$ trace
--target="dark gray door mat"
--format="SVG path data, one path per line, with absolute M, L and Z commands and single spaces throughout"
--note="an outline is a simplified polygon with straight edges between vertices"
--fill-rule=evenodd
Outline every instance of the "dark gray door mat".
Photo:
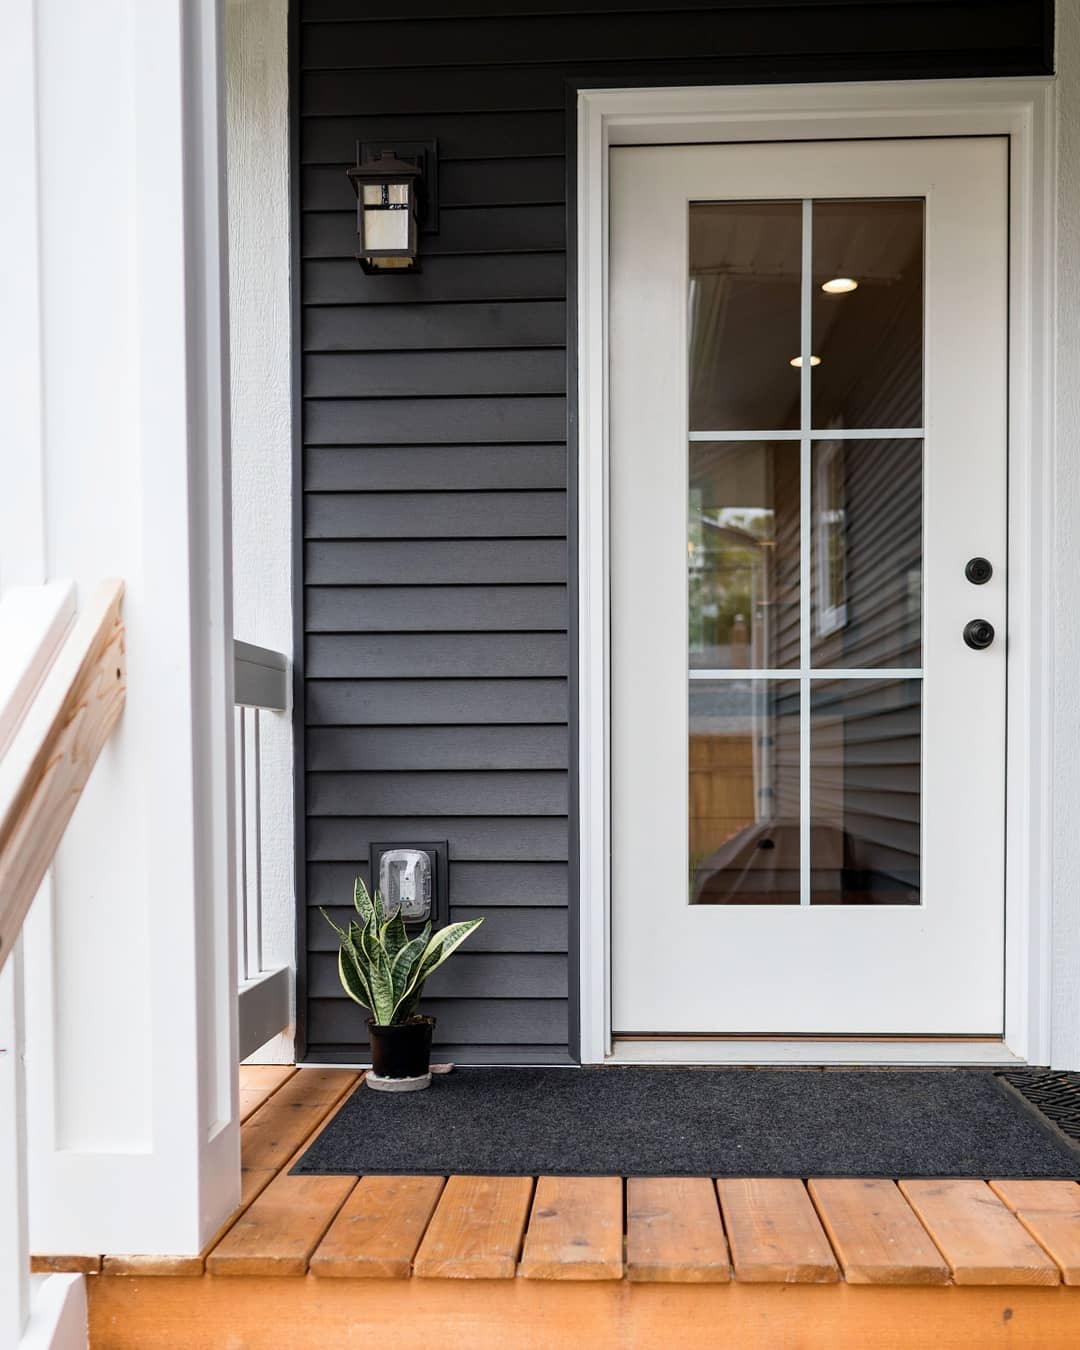
M 410 1094 L 379 1094 L 360 1086 L 292 1170 L 304 1174 L 670 1175 L 812 1177 L 1080 1178 L 1080 1152 L 999 1076 L 988 1070 L 765 1070 L 626 1067 L 582 1069 L 468 1068 L 436 1076 L 429 1090 Z

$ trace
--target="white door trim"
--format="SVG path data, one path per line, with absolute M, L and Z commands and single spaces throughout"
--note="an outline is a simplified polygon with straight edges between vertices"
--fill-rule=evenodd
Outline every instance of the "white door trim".
M 1054 427 L 1056 138 L 1054 80 L 1041 78 L 788 86 L 744 86 L 580 91 L 578 98 L 578 649 L 578 792 L 581 1062 L 626 1061 L 630 1050 L 624 1041 L 612 1055 L 610 956 L 610 648 L 608 477 L 607 313 L 609 148 L 621 144 L 1005 135 L 1010 137 L 1009 637 L 1005 1033 L 998 1060 L 1047 1063 L 1051 1056 L 1051 863 L 1052 637 L 1050 623 L 1052 524 L 1052 447 Z M 799 1042 L 741 1042 L 744 1061 L 808 1062 Z M 836 1047 L 846 1062 L 890 1062 L 888 1043 L 867 1040 Z M 931 1041 L 904 1046 L 907 1061 L 932 1062 Z M 1059 970 L 1080 967 L 1080 939 L 1070 962 L 1055 954 Z M 953 1062 L 969 1062 L 970 1048 L 957 1041 Z M 658 1043 L 640 1043 L 642 1055 L 661 1058 Z M 712 1056 L 732 1063 L 731 1055 L 716 1042 Z M 687 1053 L 706 1058 L 704 1044 L 691 1042 Z M 819 1042 L 812 1062 L 829 1062 Z

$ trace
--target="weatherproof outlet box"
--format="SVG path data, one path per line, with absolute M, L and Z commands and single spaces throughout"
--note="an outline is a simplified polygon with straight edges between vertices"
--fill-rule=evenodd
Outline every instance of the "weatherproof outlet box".
M 448 922 L 448 846 L 446 842 L 416 842 L 411 841 L 370 843 L 370 888 L 379 890 L 388 914 L 400 908 L 407 928 L 418 929 L 430 921 L 434 930 Z

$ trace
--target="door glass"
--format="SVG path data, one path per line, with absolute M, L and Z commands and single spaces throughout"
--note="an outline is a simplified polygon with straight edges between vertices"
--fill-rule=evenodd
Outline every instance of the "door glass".
M 908 905 L 920 903 L 920 797 L 923 462 L 923 204 L 921 200 L 694 203 L 690 204 L 687 564 L 689 715 L 689 900 L 703 904 Z
M 811 774 L 811 904 L 918 904 L 920 887 L 920 784 L 921 680 L 815 680 L 812 687 L 810 752 Z
M 701 670 L 764 668 L 799 668 L 799 548 L 800 502 L 798 445 L 790 442 L 691 442 L 690 449 L 688 579 L 690 667 Z
M 816 428 L 919 427 L 922 423 L 923 310 L 923 202 L 919 200 L 816 201 L 813 205 L 813 271 L 812 304 L 813 352 L 819 359 L 812 382 L 812 425 Z
M 800 904 L 799 818 L 800 786 L 799 759 L 799 681 L 733 680 L 692 682 L 690 690 L 690 820 L 691 904 Z
M 790 364 L 800 350 L 802 209 L 799 201 L 714 203 L 697 204 L 691 209 L 689 311 L 690 339 L 690 429 L 759 430 L 799 427 L 800 388 L 797 368 Z
M 923 446 L 920 438 L 888 440 L 829 440 L 813 442 L 811 490 L 811 663 L 818 668 L 900 667 L 917 669 L 921 663 L 922 494 Z

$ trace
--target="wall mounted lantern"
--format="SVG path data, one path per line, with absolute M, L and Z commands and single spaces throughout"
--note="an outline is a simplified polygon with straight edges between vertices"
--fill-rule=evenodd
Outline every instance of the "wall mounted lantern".
M 391 150 L 382 150 L 368 157 L 358 157 L 358 164 L 347 172 L 357 197 L 358 260 L 366 273 L 375 275 L 397 272 L 419 272 L 418 241 L 424 175 L 422 154 L 415 160 L 400 157 Z

